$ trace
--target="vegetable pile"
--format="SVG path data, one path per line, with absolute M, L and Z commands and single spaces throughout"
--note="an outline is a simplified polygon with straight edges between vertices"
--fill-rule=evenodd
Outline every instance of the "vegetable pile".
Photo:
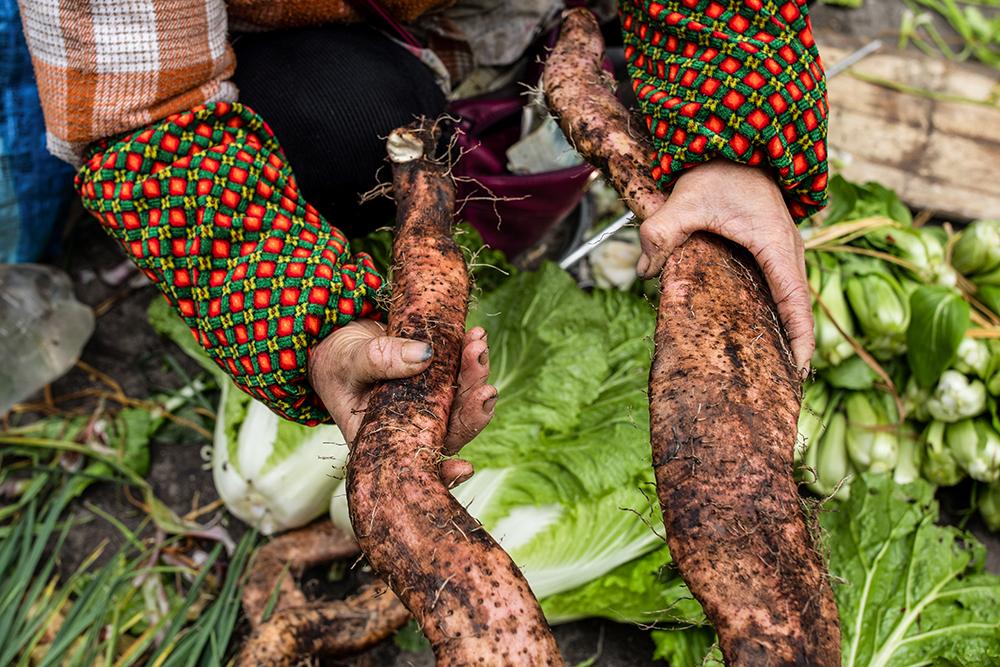
M 864 471 L 891 473 L 898 483 L 907 483 L 921 477 L 938 486 L 953 486 L 967 476 L 985 485 L 979 492 L 987 499 L 996 498 L 1000 467 L 1000 417 L 997 410 L 1000 378 L 1000 220 L 978 220 L 956 234 L 948 227 L 916 224 L 895 194 L 876 184 L 856 185 L 835 177 L 832 183 L 833 204 L 825 223 L 804 229 L 810 285 L 813 292 L 817 348 L 812 362 L 818 372 L 806 391 L 798 424 L 800 477 L 815 493 L 846 498 L 849 489 L 841 481 Z M 1000 527 L 995 500 L 979 503 L 982 516 L 993 529 Z
M 645 392 L 651 357 L 655 311 L 645 299 L 625 290 L 581 290 L 569 274 L 548 263 L 537 272 L 517 274 L 473 303 L 468 324 L 485 326 L 491 343 L 492 381 L 500 390 L 495 419 L 461 454 L 476 467 L 476 475 L 452 492 L 500 543 L 523 572 L 551 624 L 596 616 L 653 628 L 658 655 L 675 667 L 700 667 L 715 643 L 714 633 L 678 573 L 665 546 L 650 459 L 648 402 Z M 854 499 L 829 502 L 818 514 L 843 631 L 845 665 L 913 665 L 907 657 L 925 650 L 944 664 L 980 666 L 1000 657 L 1000 628 L 997 623 L 1000 577 L 983 573 L 983 548 L 970 533 L 939 526 L 933 485 L 921 479 L 901 486 L 888 474 L 868 473 L 854 480 Z M 290 440 L 281 450 L 295 465 L 325 467 L 335 486 L 330 495 L 330 513 L 337 527 L 350 530 L 342 470 L 318 464 L 314 453 Z M 229 403 L 228 423 L 241 424 L 249 408 Z M 920 615 L 900 615 L 908 596 L 925 604 Z M 329 441 L 324 457 L 345 448 Z M 310 429 L 303 429 L 297 441 L 308 444 Z M 244 438 L 237 448 L 253 447 L 252 438 Z

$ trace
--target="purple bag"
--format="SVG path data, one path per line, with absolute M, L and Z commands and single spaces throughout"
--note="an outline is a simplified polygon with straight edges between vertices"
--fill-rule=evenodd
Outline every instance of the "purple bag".
M 455 145 L 465 153 L 452 170 L 458 181 L 458 200 L 461 206 L 460 217 L 474 226 L 488 245 L 512 257 L 532 246 L 552 227 L 566 218 L 577 206 L 585 193 L 593 168 L 586 164 L 553 171 L 531 174 L 512 174 L 507 168 L 506 150 L 520 139 L 521 117 L 524 103 L 521 97 L 514 98 L 457 100 L 449 106 L 449 112 L 459 119 L 456 124 L 459 132 Z

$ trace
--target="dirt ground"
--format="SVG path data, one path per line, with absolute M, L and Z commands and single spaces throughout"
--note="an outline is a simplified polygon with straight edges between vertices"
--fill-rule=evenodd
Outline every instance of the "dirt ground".
M 73 220 L 60 262 L 75 280 L 79 299 L 92 306 L 114 300 L 113 306 L 98 319 L 95 333 L 83 352 L 83 360 L 119 382 L 128 396 L 141 397 L 184 385 L 183 372 L 197 375 L 197 367 L 172 345 L 153 331 L 146 321 L 146 308 L 152 299 L 159 298 L 153 286 L 130 288 L 110 286 L 99 274 L 121 263 L 124 255 L 77 206 L 71 214 Z M 180 514 L 217 498 L 203 452 L 207 443 L 195 437 L 182 442 L 158 440 L 153 447 L 150 480 L 158 496 Z M 609 667 L 652 665 L 652 644 L 646 631 L 635 627 L 597 620 L 566 624 L 556 628 L 556 638 L 570 666 L 595 657 L 593 664 Z M 849 12 L 818 4 L 813 10 L 813 21 L 821 40 L 824 33 L 840 39 L 851 38 L 860 44 L 875 37 L 887 37 L 898 24 L 902 4 L 868 1 L 863 9 Z M 115 545 L 121 542 L 117 530 L 102 521 L 90 521 L 85 527 L 71 533 L 61 566 L 70 569 L 101 540 L 106 539 Z M 430 653 L 403 653 L 389 641 L 365 655 L 332 663 L 338 665 L 424 666 L 434 664 Z M 88 492 L 86 500 L 102 507 L 132 526 L 143 516 L 116 487 L 97 485 Z M 969 526 L 990 546 L 989 569 L 1000 573 L 1000 541 L 973 522 Z M 56 383 L 52 391 L 58 394 L 93 384 L 81 371 L 74 371 Z M 964 497 L 960 493 L 943 499 L 945 506 L 957 511 Z M 243 529 L 234 519 L 227 527 L 237 537 Z M 168 355 L 177 363 L 177 368 L 166 361 Z

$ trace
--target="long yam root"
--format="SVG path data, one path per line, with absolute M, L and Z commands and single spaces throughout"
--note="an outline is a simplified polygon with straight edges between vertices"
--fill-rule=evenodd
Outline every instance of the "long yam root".
M 679 571 L 718 632 L 723 653 L 730 667 L 792 666 L 833 667 L 840 664 L 840 633 L 838 615 L 821 554 L 815 549 L 805 521 L 793 477 L 793 452 L 801 388 L 774 305 L 756 264 L 747 252 L 716 236 L 698 232 L 672 254 L 663 271 L 650 385 L 651 441 L 657 486 L 670 548 Z M 630 117 L 602 79 L 603 44 L 597 23 L 588 11 L 576 10 L 566 13 L 560 38 L 546 65 L 544 84 L 549 103 L 574 145 L 588 159 L 600 167 L 640 219 L 648 218 L 666 199 L 647 172 L 654 153 L 648 138 L 629 126 Z
M 449 493 L 438 474 L 458 373 L 470 285 L 465 262 L 451 235 L 455 189 L 445 166 L 432 160 L 437 132 L 426 122 L 396 131 L 389 137 L 389 150 L 393 163 L 393 189 L 398 208 L 394 245 L 393 295 L 389 307 L 388 334 L 427 342 L 433 346 L 433 360 L 427 370 L 413 378 L 386 382 L 373 391 L 348 464 L 348 498 L 352 523 L 364 554 L 418 621 L 434 650 L 438 665 L 562 665 L 561 657 L 539 606 L 517 566 L 474 518 Z

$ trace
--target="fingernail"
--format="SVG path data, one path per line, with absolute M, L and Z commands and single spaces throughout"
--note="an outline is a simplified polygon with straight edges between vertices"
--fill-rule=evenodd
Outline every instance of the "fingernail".
M 637 273 L 640 277 L 644 277 L 649 267 L 650 261 L 648 257 L 644 254 L 640 256 L 636 269 Z
M 801 380 L 804 381 L 809 378 L 810 372 L 810 366 L 808 363 L 801 367 L 800 372 Z
M 479 355 L 478 360 L 479 364 L 485 366 L 488 362 L 489 356 L 489 352 L 488 348 Z
M 477 326 L 476 331 L 475 339 L 477 340 L 481 339 L 485 339 L 487 335 L 486 329 Z
M 411 363 L 421 363 L 430 359 L 433 353 L 431 346 L 422 342 L 412 341 L 403 344 L 401 356 L 404 362 Z
M 483 402 L 483 411 L 487 413 L 492 413 L 495 407 L 497 400 L 498 396 L 495 394 L 490 398 Z

